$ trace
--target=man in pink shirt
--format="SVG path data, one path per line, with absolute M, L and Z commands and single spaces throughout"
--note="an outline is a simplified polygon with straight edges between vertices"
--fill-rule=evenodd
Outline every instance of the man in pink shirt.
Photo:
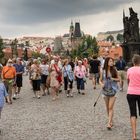
M 140 55 L 134 55 L 134 58 L 133 56 L 132 61 L 134 66 L 128 69 L 127 74 L 128 84 L 127 99 L 129 105 L 130 113 L 130 119 L 132 130 L 132 139 L 135 140 L 136 140 L 136 126 L 137 110 L 137 105 L 138 103 L 139 114 L 140 116 Z

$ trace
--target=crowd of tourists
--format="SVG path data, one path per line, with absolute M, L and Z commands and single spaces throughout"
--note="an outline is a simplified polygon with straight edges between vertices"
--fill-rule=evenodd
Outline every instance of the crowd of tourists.
M 136 138 L 136 132 L 137 104 L 138 103 L 139 114 L 140 112 L 140 56 L 135 54 L 132 60 L 133 66 L 127 70 L 127 75 L 125 74 L 126 68 L 126 64 L 122 56 L 116 61 L 110 57 L 102 58 L 104 57 L 97 57 L 96 55 L 92 56 L 94 57 L 81 59 L 75 58 L 73 61 L 71 58 L 67 58 L 63 59 L 59 56 L 52 56 L 48 59 L 44 58 L 34 59 L 30 59 L 26 62 L 20 58 L 14 58 L 8 60 L 6 66 L 0 65 L 0 72 L 1 76 L 0 81 L 0 117 L 1 113 L 5 100 L 8 104 L 12 104 L 14 100 L 20 99 L 20 94 L 23 82 L 23 74 L 28 75 L 33 92 L 33 96 L 38 99 L 42 98 L 44 96 L 48 95 L 52 97 L 52 101 L 59 100 L 59 94 L 64 91 L 66 98 L 70 98 L 74 97 L 73 90 L 73 85 L 76 81 L 77 89 L 77 94 L 86 95 L 85 88 L 87 80 L 91 80 L 93 84 L 93 89 L 96 90 L 97 84 L 101 85 L 101 92 L 102 96 L 105 101 L 106 108 L 108 117 L 107 129 L 111 130 L 113 126 L 113 114 L 115 101 L 119 91 L 123 91 L 124 84 L 124 80 L 127 79 L 128 81 L 128 85 L 127 98 L 130 111 L 130 123 L 131 121 L 133 140 L 137 139 Z

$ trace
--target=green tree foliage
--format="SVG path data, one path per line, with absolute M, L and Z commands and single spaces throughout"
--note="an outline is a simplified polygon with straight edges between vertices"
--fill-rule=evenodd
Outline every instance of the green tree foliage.
M 117 37 L 117 41 L 122 42 L 123 42 L 124 39 L 122 34 L 118 34 Z
M 94 54 L 98 54 L 99 52 L 99 46 L 97 44 L 96 38 L 94 36 L 93 41 L 93 52 Z
M 3 53 L 4 45 L 3 40 L 4 39 L 0 38 L 0 62 L 2 65 L 6 65 L 7 60 L 8 59 L 4 58 L 4 51 Z
M 12 41 L 11 45 L 12 49 L 12 57 L 17 57 L 18 55 L 17 47 L 18 43 L 18 40 L 16 38 Z
M 97 54 L 98 56 L 99 48 L 97 45 L 97 42 L 95 36 L 93 39 L 92 36 L 86 36 L 88 37 L 84 36 L 83 39 L 82 43 L 75 49 L 72 50 L 71 55 L 73 57 L 80 57 L 81 58 L 91 56 L 94 54 Z
M 73 58 L 75 58 L 77 55 L 77 49 L 72 49 L 70 56 Z
M 29 47 L 30 45 L 30 41 L 26 41 L 25 43 L 26 44 L 24 45 Z
M 0 58 L 1 60 L 4 56 L 3 50 L 4 48 L 3 40 L 4 39 L 0 38 Z
M 32 56 L 33 58 L 37 58 L 40 57 L 40 53 L 38 52 L 32 52 Z
M 32 57 L 36 59 L 39 57 L 42 58 L 46 57 L 44 55 L 38 52 L 32 52 Z
M 106 40 L 109 41 L 114 41 L 114 37 L 111 35 L 109 35 Z

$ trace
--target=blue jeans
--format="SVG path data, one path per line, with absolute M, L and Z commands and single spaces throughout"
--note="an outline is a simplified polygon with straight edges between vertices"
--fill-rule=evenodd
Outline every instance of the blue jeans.
M 84 90 L 85 89 L 84 82 L 83 78 L 77 78 L 79 77 L 76 78 L 77 82 L 77 89 L 80 90 Z

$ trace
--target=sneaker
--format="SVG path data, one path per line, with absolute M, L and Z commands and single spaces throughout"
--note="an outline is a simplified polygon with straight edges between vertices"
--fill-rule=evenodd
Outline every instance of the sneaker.
M 84 91 L 82 94 L 83 95 L 85 95 Z
M 123 92 L 123 88 L 120 88 L 120 91 Z
M 20 94 L 17 94 L 16 100 L 17 99 L 21 98 L 20 97 Z
M 78 90 L 78 94 L 81 94 L 80 90 L 79 92 Z
M 13 99 L 14 100 L 18 99 L 16 98 L 16 94 L 14 94 Z
M 73 94 L 71 92 L 70 97 L 73 97 Z
M 33 98 L 37 98 L 37 94 L 36 96 L 35 92 Z
M 70 92 L 70 90 L 67 90 L 68 95 Z
M 46 96 L 46 93 L 43 93 L 42 96 Z
M 40 99 L 40 95 L 38 95 L 37 98 Z
M 67 94 L 67 97 L 69 97 L 69 94 Z
M 62 93 L 62 90 L 60 88 L 59 93 Z

